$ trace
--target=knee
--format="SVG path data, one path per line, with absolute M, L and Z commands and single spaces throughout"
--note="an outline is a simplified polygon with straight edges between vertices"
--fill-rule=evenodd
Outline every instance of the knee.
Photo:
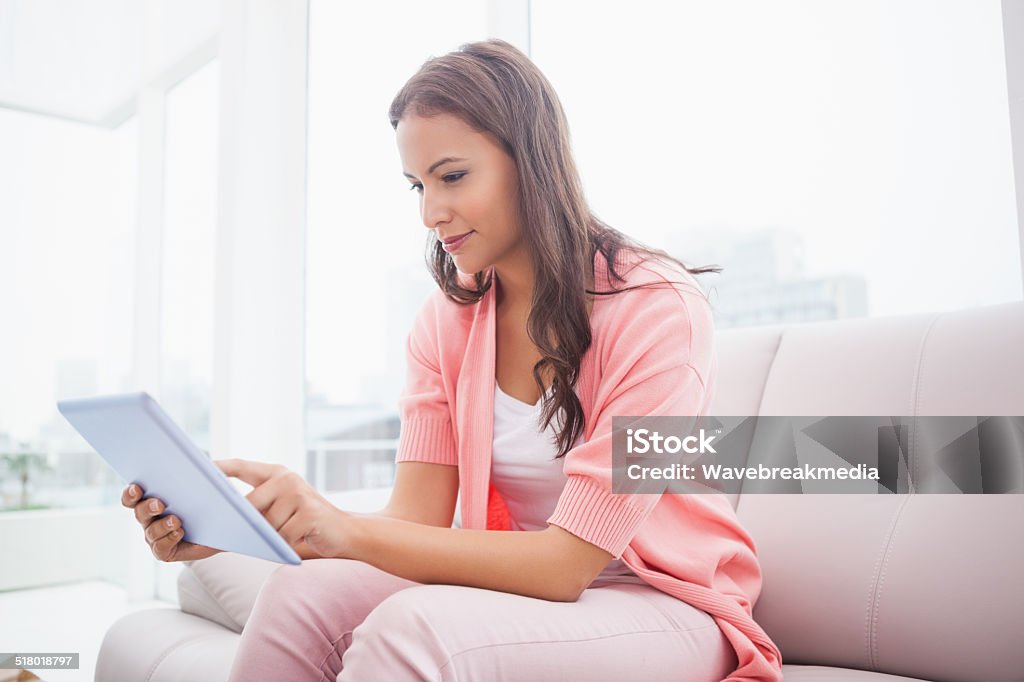
M 272 572 L 261 588 L 254 611 L 260 611 L 267 617 L 277 619 L 289 615 L 304 617 L 318 610 L 325 601 L 325 595 L 337 593 L 345 588 L 358 589 L 359 583 L 357 572 L 359 562 L 343 560 L 309 560 L 297 565 L 282 565 Z
M 344 669 L 353 673 L 359 670 L 390 670 L 396 666 L 407 673 L 414 671 L 421 679 L 436 679 L 439 670 L 450 656 L 442 627 L 445 609 L 450 610 L 453 586 L 439 585 L 421 585 L 396 592 L 382 601 L 353 632 L 352 646 L 346 656 Z
M 297 565 L 283 565 L 274 570 L 263 583 L 254 606 L 254 613 L 259 612 L 275 616 L 292 611 L 297 606 L 301 605 L 306 591 L 304 587 L 309 583 L 308 570 L 304 569 L 304 564 Z
M 400 640 L 415 642 L 431 634 L 431 621 L 436 621 L 435 613 L 438 602 L 438 590 L 443 591 L 446 586 L 436 585 L 423 585 L 396 592 L 385 599 L 376 607 L 370 613 L 354 634 L 367 640 L 381 639 Z

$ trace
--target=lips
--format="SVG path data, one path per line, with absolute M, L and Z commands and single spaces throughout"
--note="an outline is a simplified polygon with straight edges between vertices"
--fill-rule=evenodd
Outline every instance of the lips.
M 467 235 L 472 233 L 472 231 L 447 238 L 442 239 L 444 244 L 449 245 L 454 243 L 460 240 Z
M 476 231 L 471 231 L 462 235 L 458 235 L 443 240 L 442 244 L 442 248 L 446 253 L 453 254 L 461 250 L 463 246 Z

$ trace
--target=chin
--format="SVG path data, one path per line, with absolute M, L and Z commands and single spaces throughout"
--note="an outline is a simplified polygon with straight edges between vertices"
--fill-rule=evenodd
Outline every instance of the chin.
M 487 267 L 480 263 L 480 261 L 471 257 L 455 255 L 452 258 L 454 264 L 459 272 L 465 275 L 472 276 L 481 272 Z

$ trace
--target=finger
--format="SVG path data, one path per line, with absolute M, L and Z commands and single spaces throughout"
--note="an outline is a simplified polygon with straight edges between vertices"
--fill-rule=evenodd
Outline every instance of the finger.
M 162 513 L 166 507 L 160 498 L 145 498 L 135 505 L 134 509 L 136 518 L 143 526 L 147 526 L 152 520 L 155 517 Z
M 299 518 L 299 515 L 292 515 L 279 529 L 275 526 L 281 536 L 290 546 L 294 547 L 305 540 L 305 536 L 310 530 L 304 520 Z
M 185 561 L 202 559 L 223 552 L 221 550 L 203 545 L 197 544 L 181 539 L 174 548 L 174 554 L 173 559 L 176 561 Z
M 276 499 L 267 511 L 262 513 L 268 522 L 276 530 L 280 530 L 295 514 L 298 508 L 298 499 L 292 495 L 286 495 Z
M 287 494 L 299 491 L 304 483 L 301 478 L 293 472 L 287 472 L 258 486 L 248 493 L 246 497 L 255 508 L 262 512 L 270 507 L 279 498 Z
M 184 534 L 182 528 L 178 528 L 150 544 L 153 555 L 158 559 L 162 561 L 169 561 L 176 555 L 176 546 L 181 540 Z
M 170 514 L 169 516 L 155 520 L 146 527 L 144 532 L 146 540 L 150 545 L 165 537 L 180 526 L 180 519 Z
M 143 492 L 142 488 L 133 482 L 125 488 L 122 493 L 121 500 L 122 505 L 129 508 L 135 507 L 140 499 L 142 498 Z
M 215 463 L 225 475 L 237 478 L 253 486 L 259 486 L 284 469 L 279 465 L 234 458 L 229 459 L 216 460 Z

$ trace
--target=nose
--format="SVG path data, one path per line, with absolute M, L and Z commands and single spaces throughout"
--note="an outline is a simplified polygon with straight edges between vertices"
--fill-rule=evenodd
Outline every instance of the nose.
M 435 229 L 440 225 L 451 221 L 451 209 L 448 203 L 436 193 L 429 193 L 424 188 L 420 202 L 421 218 L 425 226 L 429 229 Z

